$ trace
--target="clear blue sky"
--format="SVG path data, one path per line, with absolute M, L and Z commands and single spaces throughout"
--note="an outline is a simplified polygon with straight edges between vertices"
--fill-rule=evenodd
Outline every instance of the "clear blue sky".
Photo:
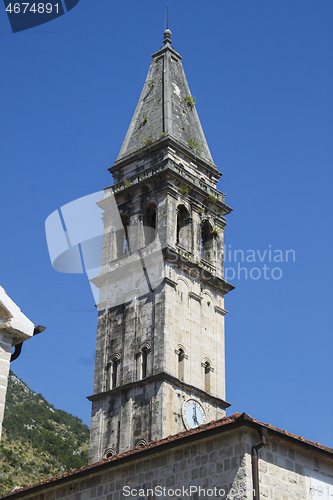
M 234 210 L 228 217 L 227 248 L 258 251 L 295 250 L 295 262 L 268 262 L 268 253 L 263 261 L 239 263 L 250 272 L 253 267 L 269 267 L 265 278 L 245 280 L 245 271 L 230 280 L 237 288 L 226 297 L 226 366 L 227 400 L 233 404 L 228 413 L 245 411 L 256 418 L 333 448 L 332 413 L 333 352 L 332 329 L 332 151 L 332 29 L 333 7 L 332 1 L 285 0 L 181 1 L 169 0 L 169 20 L 174 48 L 183 56 L 183 63 L 192 94 L 196 96 L 198 113 L 216 165 L 224 174 L 218 186 Z M 148 71 L 152 53 L 162 46 L 166 3 L 159 0 L 128 1 L 82 0 L 71 12 L 47 24 L 25 32 L 12 34 L 4 8 L 0 8 L 1 73 L 0 88 L 1 129 L 0 134 L 1 162 L 0 200 L 1 212 L 0 284 L 34 323 L 48 326 L 44 333 L 25 343 L 20 358 L 12 364 L 12 370 L 35 391 L 43 394 L 50 403 L 76 415 L 89 425 L 91 404 L 85 397 L 92 393 L 97 314 L 86 275 L 59 274 L 51 268 L 43 226 L 48 215 L 66 203 L 113 184 L 109 168 L 118 155 Z M 272 279 L 271 268 L 281 268 L 281 279 Z M 237 269 L 237 261 L 225 265 Z

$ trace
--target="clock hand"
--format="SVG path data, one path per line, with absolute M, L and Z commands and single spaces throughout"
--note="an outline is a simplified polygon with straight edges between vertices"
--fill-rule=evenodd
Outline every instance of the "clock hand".
M 193 421 L 196 425 L 200 425 L 199 424 L 197 417 L 196 410 L 196 406 L 194 406 L 193 409 L 193 415 L 192 417 Z

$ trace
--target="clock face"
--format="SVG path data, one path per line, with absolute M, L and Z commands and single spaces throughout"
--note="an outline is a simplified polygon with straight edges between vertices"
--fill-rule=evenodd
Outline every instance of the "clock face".
M 202 424 L 206 422 L 206 417 L 204 409 L 200 403 L 200 402 L 194 399 L 189 399 L 183 403 L 183 420 L 186 428 L 188 429 L 197 427 Z

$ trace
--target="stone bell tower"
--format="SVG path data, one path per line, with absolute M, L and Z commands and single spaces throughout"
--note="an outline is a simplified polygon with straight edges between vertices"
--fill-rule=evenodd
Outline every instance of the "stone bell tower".
M 214 164 L 196 111 L 195 100 L 189 89 L 179 54 L 171 46 L 171 30 L 165 30 L 163 49 L 153 54 L 149 71 L 136 109 L 119 155 L 110 171 L 115 185 L 105 189 L 105 198 L 98 204 L 104 211 L 104 226 L 102 267 L 99 276 L 91 281 L 100 289 L 94 388 L 93 395 L 88 398 L 92 401 L 92 413 L 90 447 L 90 463 L 224 416 L 228 404 L 225 400 L 224 295 L 234 288 L 224 280 L 223 251 L 223 231 L 226 223 L 225 217 L 232 209 L 225 204 L 225 195 L 216 189 L 220 174 Z

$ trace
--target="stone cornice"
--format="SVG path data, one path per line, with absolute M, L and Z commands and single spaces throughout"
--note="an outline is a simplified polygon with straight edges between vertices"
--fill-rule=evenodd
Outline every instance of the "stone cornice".
M 229 312 L 224 309 L 218 306 L 214 306 L 215 311 L 218 312 L 224 316 L 225 315 Z
M 159 381 L 165 381 L 185 390 L 203 399 L 224 409 L 228 408 L 231 404 L 200 389 L 184 382 L 166 372 L 162 371 L 158 373 L 137 381 L 121 385 L 111 390 L 88 396 L 87 399 L 93 402 L 102 398 L 129 391 L 135 388 L 140 387 Z
M 171 279 L 167 277 L 164 277 L 164 283 L 166 283 L 171 286 L 175 288 L 177 287 L 177 282 L 176 282 Z
M 171 174 L 178 181 L 184 183 L 184 182 L 194 191 L 203 197 L 203 201 L 210 196 L 214 198 L 215 197 L 214 205 L 223 210 L 224 216 L 234 210 L 225 203 L 225 196 L 222 192 L 198 179 L 193 175 L 191 174 L 181 165 L 176 164 L 171 158 L 165 158 L 153 166 L 148 168 L 144 171 L 147 176 L 145 179 L 141 180 L 140 179 L 142 173 L 136 173 L 126 179 L 127 180 L 132 182 L 131 186 L 125 187 L 122 180 L 113 186 L 109 186 L 107 189 L 113 188 L 116 197 L 118 198 L 142 186 L 156 180 L 161 175 Z M 159 192 L 169 188 L 171 188 L 168 182 L 166 186 L 159 185 Z M 194 197 L 188 196 L 189 200 Z M 177 185 L 172 189 L 176 190 Z M 200 186 L 206 186 L 206 189 Z
M 154 58 L 158 57 L 162 55 L 166 52 L 169 51 L 175 56 L 179 59 L 182 59 L 182 56 L 178 53 L 168 44 L 165 45 L 165 46 L 153 54 L 152 55 L 151 57 Z
M 173 248 L 168 246 L 164 248 L 163 247 L 162 251 L 164 258 L 168 261 L 181 267 L 186 270 L 190 273 L 192 269 L 198 270 L 199 268 L 202 272 L 196 277 L 203 282 L 209 283 L 212 286 L 221 290 L 225 294 L 229 292 L 235 288 L 234 286 L 227 282 L 222 278 L 212 273 L 208 270 L 203 268 L 198 264 L 187 259 L 176 251 L 177 250 Z
M 166 134 L 163 138 L 158 140 L 150 146 L 144 146 L 141 148 L 125 157 L 115 161 L 112 167 L 107 168 L 112 174 L 123 167 L 131 163 L 140 161 L 140 159 L 149 158 L 152 152 L 170 146 L 183 153 L 190 160 L 204 168 L 218 180 L 223 174 L 217 170 L 217 167 L 193 152 L 193 150 L 169 134 Z
M 201 301 L 203 297 L 191 291 L 189 292 L 189 296 L 193 298 L 199 302 L 201 302 Z

